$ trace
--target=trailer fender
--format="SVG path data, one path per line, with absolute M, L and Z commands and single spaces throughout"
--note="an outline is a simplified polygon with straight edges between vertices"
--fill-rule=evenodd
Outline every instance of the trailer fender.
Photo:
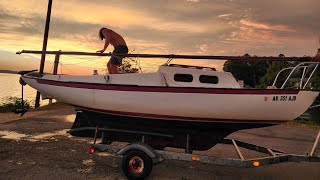
M 135 144 L 130 144 L 128 145 L 124 148 L 120 150 L 117 154 L 118 155 L 123 155 L 127 154 L 130 150 L 140 150 L 146 153 L 149 157 L 153 159 L 157 157 L 157 154 L 156 153 L 149 145 L 141 143 L 133 143 Z

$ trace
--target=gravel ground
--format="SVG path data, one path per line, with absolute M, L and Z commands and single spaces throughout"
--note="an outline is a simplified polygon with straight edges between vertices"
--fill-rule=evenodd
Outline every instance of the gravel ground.
M 75 113 L 72 107 L 61 104 L 55 104 L 50 106 L 31 111 L 21 118 L 15 115 L 5 113 L 0 115 L 0 179 L 102 179 L 126 179 L 122 173 L 120 166 L 121 158 L 105 153 L 100 153 L 92 155 L 88 154 L 88 151 L 93 139 L 87 138 L 78 138 L 70 136 L 66 131 L 70 128 L 74 119 Z M 293 162 L 270 165 L 256 168 L 239 168 L 205 164 L 194 162 L 188 162 L 168 160 L 155 166 L 149 179 L 320 179 L 320 163 L 312 163 L 308 162 L 294 163 Z M 231 138 L 251 143 L 292 153 L 301 154 L 307 154 L 311 149 L 319 128 L 300 125 L 292 123 L 265 128 L 240 131 L 232 134 L 227 138 Z M 220 144 L 205 152 L 198 152 L 207 155 L 216 155 L 224 157 L 237 157 L 233 147 Z M 245 158 L 257 157 L 262 156 L 258 153 L 245 152 Z M 316 151 L 319 155 L 319 144 Z

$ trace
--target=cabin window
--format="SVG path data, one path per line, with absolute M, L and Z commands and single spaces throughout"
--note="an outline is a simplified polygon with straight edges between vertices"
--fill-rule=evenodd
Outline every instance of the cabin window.
M 174 80 L 178 82 L 192 82 L 193 80 L 193 76 L 190 74 L 175 74 L 174 76 Z
M 210 76 L 206 75 L 202 75 L 199 77 L 199 81 L 202 83 L 217 84 L 218 84 L 219 81 L 217 76 Z

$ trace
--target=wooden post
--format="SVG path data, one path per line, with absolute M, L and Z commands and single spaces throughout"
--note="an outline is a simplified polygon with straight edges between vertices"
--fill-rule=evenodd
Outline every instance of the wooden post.
M 53 71 L 53 75 L 56 75 L 58 70 L 59 62 L 60 58 L 61 50 L 57 52 L 55 56 L 54 67 Z M 49 99 L 49 105 L 52 104 L 52 99 Z
M 55 58 L 54 65 L 53 74 L 54 75 L 56 75 L 58 70 L 59 60 L 60 60 L 61 50 L 60 50 L 56 53 Z
M 43 74 L 44 68 L 45 60 L 47 45 L 49 31 L 50 21 L 52 5 L 52 0 L 49 0 L 48 2 L 48 6 L 47 13 L 45 29 L 44 36 L 42 52 L 40 67 L 39 73 L 42 74 Z M 35 108 L 38 108 L 40 105 L 40 92 L 37 91 L 36 97 Z

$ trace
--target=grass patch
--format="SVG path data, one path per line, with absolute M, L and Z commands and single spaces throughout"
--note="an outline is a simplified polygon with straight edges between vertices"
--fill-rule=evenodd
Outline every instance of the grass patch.
M 305 119 L 301 118 L 298 118 L 294 121 L 301 124 L 303 124 L 320 127 L 320 123 L 316 121 L 312 120 Z
M 14 110 L 22 107 L 22 103 L 21 98 L 15 97 L 7 97 L 3 99 L 5 100 L 4 101 L 1 105 L 0 103 L 0 113 L 4 113 L 9 112 L 15 111 Z M 25 108 L 29 109 L 33 107 L 30 103 L 29 101 L 24 100 L 24 108 Z
M 295 120 L 295 122 L 309 125 L 316 126 L 320 126 L 320 108 L 312 108 L 314 109 L 309 109 L 303 114 Z

